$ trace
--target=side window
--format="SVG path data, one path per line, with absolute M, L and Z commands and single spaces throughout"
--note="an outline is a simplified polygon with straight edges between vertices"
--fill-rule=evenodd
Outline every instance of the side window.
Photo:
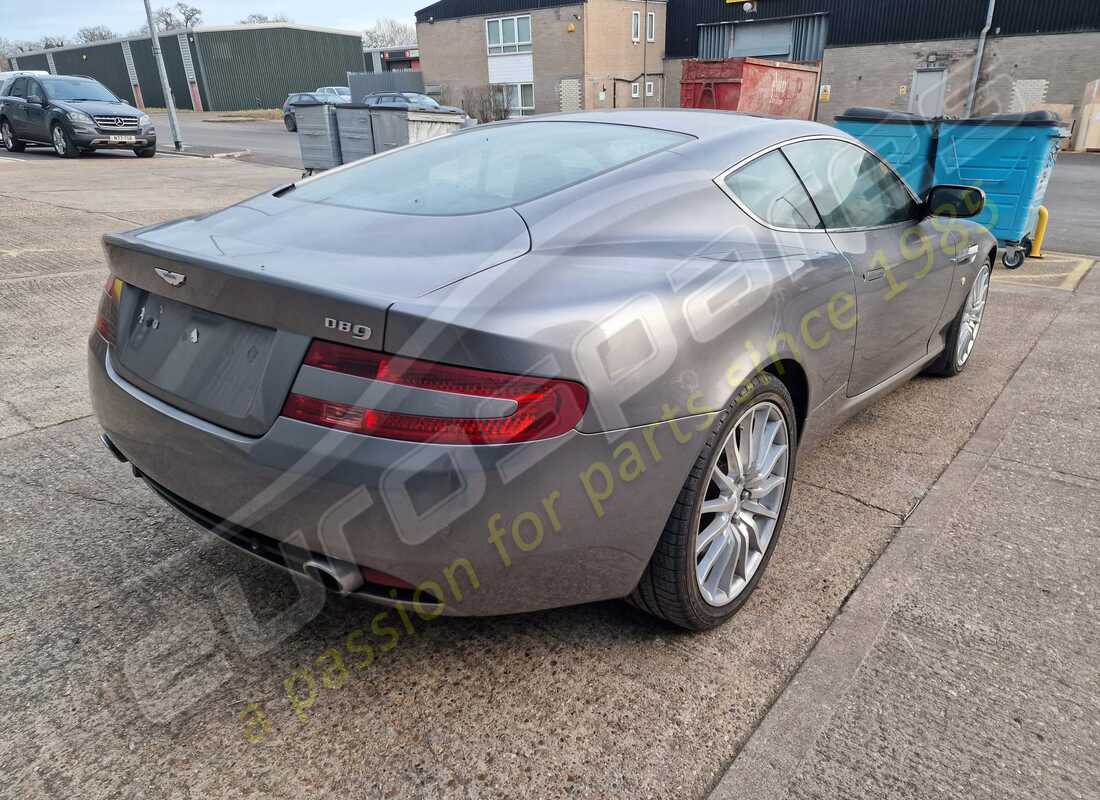
M 776 150 L 757 158 L 726 177 L 724 181 L 728 191 L 754 214 L 772 227 L 795 229 L 819 229 L 824 227 L 805 189 L 783 154 Z
M 14 81 L 12 88 L 10 90 L 10 96 L 24 98 L 26 97 L 26 86 L 27 80 L 24 78 L 19 78 Z
M 45 99 L 46 95 L 40 83 L 33 80 L 28 80 L 27 85 L 27 100 L 38 99 L 40 100 Z
M 840 140 L 810 140 L 785 146 L 782 148 L 804 182 L 827 228 L 863 228 L 901 223 L 918 219 L 921 213 L 905 186 L 879 158 L 855 145 Z

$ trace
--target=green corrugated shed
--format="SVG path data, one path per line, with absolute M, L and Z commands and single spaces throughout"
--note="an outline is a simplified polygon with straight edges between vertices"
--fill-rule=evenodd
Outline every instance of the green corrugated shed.
M 362 44 L 359 36 L 347 36 L 291 27 L 258 27 L 249 29 L 196 32 L 199 55 L 205 74 L 212 110 L 226 110 L 279 107 L 290 92 L 311 90 L 326 85 L 347 85 L 347 72 L 363 70 Z
M 324 85 L 346 85 L 348 72 L 363 71 L 362 43 L 359 34 L 280 23 L 248 26 L 212 27 L 162 33 L 159 38 L 170 86 L 178 109 L 194 108 L 180 44 L 181 37 L 186 44 L 203 109 L 218 111 L 279 107 L 290 92 L 311 90 Z M 135 98 L 124 56 L 124 43 L 128 42 L 145 107 L 164 107 L 165 101 L 148 37 L 130 37 L 126 39 L 50 50 L 59 74 L 83 74 L 97 79 L 122 98 L 132 102 Z M 49 69 L 46 51 L 17 56 L 18 69 Z

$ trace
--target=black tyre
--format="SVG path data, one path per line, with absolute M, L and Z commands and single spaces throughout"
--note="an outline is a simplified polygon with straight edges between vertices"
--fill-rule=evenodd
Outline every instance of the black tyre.
M 5 149 L 10 152 L 18 153 L 25 151 L 25 145 L 22 141 L 15 137 L 14 132 L 9 121 L 5 119 L 0 125 L 0 138 L 2 138 Z
M 288 114 L 284 116 L 284 124 L 288 132 L 296 132 L 296 120 L 293 116 Z
M 148 147 L 146 148 L 137 148 L 133 151 L 138 157 L 143 158 L 153 158 L 156 154 L 156 147 Z
M 63 158 L 76 158 L 80 156 L 80 149 L 74 144 L 62 125 L 55 123 L 51 129 L 51 138 L 56 154 Z
M 992 260 L 988 258 L 978 271 L 967 295 L 948 331 L 943 353 L 924 370 L 928 374 L 943 377 L 952 377 L 960 373 L 968 364 L 976 343 L 989 291 Z
M 691 630 L 706 630 L 727 621 L 746 601 L 758 583 L 774 551 L 785 517 L 794 472 L 797 443 L 797 421 L 790 393 L 779 379 L 767 373 L 754 379 L 749 392 L 743 392 L 717 417 L 689 474 L 652 557 L 628 602 L 662 619 Z
M 1025 251 L 1020 247 L 1015 249 L 1006 249 L 1002 255 L 1002 262 L 1005 268 L 1010 270 L 1015 269 L 1021 266 L 1025 259 Z

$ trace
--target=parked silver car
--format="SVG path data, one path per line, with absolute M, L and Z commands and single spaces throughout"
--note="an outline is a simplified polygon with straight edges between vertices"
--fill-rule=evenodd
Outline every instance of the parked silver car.
M 426 94 L 414 92 L 377 92 L 364 97 L 362 101 L 363 105 L 407 109 L 417 111 L 430 111 L 456 113 L 465 113 L 461 108 L 443 105 Z
M 104 237 L 111 271 L 90 344 L 90 393 L 109 448 L 169 504 L 237 546 L 330 587 L 422 615 L 507 613 L 620 597 L 680 626 L 701 630 L 724 621 L 746 601 L 773 554 L 790 500 L 796 456 L 852 413 L 920 372 L 952 376 L 969 364 L 983 315 L 996 243 L 986 230 L 960 218 L 979 213 L 985 198 L 979 189 L 943 186 L 918 199 L 884 162 L 853 139 L 821 124 L 713 112 L 653 110 L 571 114 L 482 126 L 398 150 L 267 192 L 217 213 Z

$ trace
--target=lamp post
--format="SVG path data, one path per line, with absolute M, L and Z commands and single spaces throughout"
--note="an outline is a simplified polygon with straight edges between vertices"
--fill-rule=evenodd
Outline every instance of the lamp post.
M 179 130 L 178 122 L 175 105 L 167 75 L 159 42 L 159 33 L 156 27 L 151 7 L 150 0 L 144 0 L 144 4 L 151 38 L 152 51 L 157 67 L 168 114 L 170 130 L 176 152 L 182 151 L 183 145 Z

